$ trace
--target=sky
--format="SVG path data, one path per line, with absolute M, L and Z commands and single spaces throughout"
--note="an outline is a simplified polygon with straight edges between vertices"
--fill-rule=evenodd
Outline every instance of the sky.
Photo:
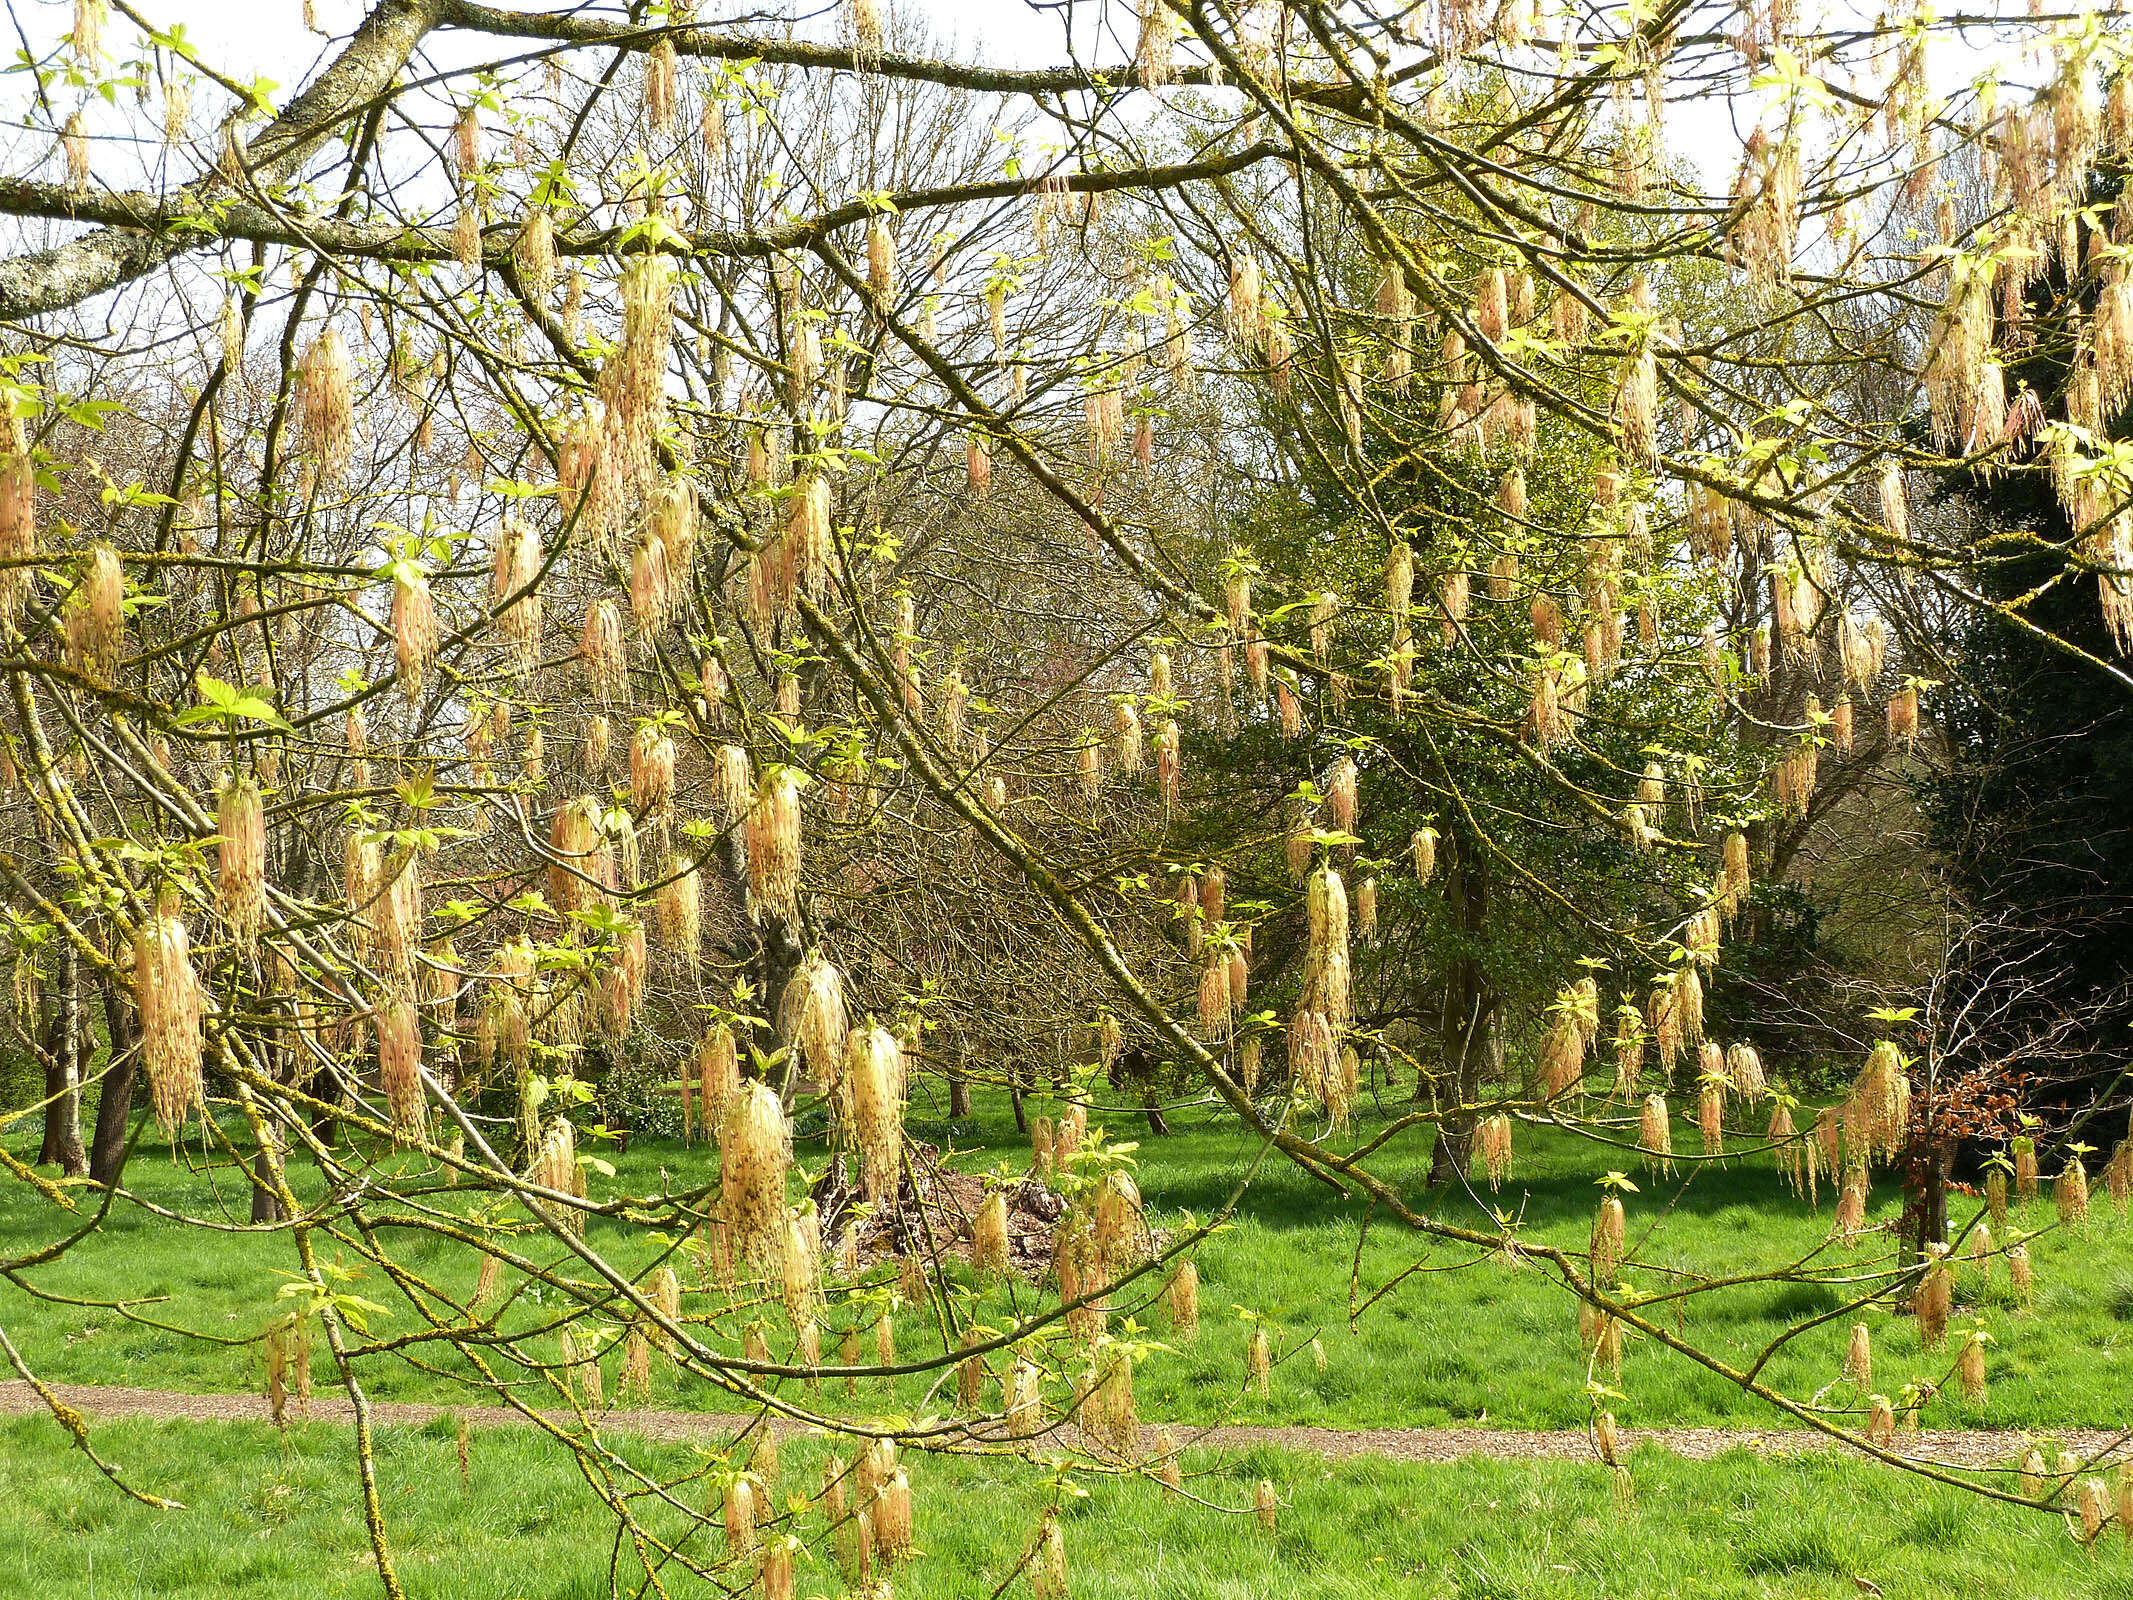
M 274 77 L 278 66 L 288 79 L 313 58 L 319 41 L 303 29 L 301 0 L 141 0 L 138 10 L 162 27 L 178 22 L 211 61 L 218 63 L 259 62 L 257 70 Z M 893 13 L 925 19 L 935 33 L 956 43 L 956 53 L 1003 66 L 1057 61 L 1061 26 L 1056 13 L 1038 12 L 1016 0 L 893 0 Z M 12 0 L 10 8 L 33 36 L 53 39 L 71 27 L 72 0 Z M 319 24 L 339 36 L 350 30 L 369 7 L 354 0 L 313 0 Z M 517 9 L 539 9 L 527 0 L 500 0 Z M 122 19 L 113 18 L 114 38 L 130 30 Z M 713 20 L 722 8 L 706 3 L 702 13 Z M 799 9 L 816 9 L 811 0 Z
M 285 83 L 293 82 L 316 57 L 321 41 L 303 30 L 303 0 L 141 0 L 140 10 L 159 24 L 180 24 L 213 62 L 245 66 Z M 1003 65 L 1049 64 L 1061 60 L 1061 0 L 1047 0 L 1043 10 L 1021 0 L 886 0 L 893 16 L 923 21 L 953 47 L 948 53 Z M 9 0 L 10 19 L 37 43 L 60 37 L 69 27 L 74 0 Z M 368 0 L 312 0 L 321 26 L 343 36 L 368 9 Z M 838 6 L 831 0 L 792 0 L 792 10 L 813 14 L 803 31 L 820 36 L 835 29 Z M 776 0 L 702 0 L 700 9 L 708 21 L 733 12 L 755 13 L 778 8 Z M 1076 0 L 1070 7 L 1087 22 L 1100 8 L 1114 13 L 1114 26 L 1130 26 L 1133 6 L 1121 0 L 1100 7 L 1097 0 Z M 1084 37 L 1084 52 L 1101 60 L 1118 60 L 1132 44 L 1113 40 L 1092 51 Z M 535 9 L 554 0 L 500 0 L 503 4 Z M 109 24 L 115 38 L 132 32 L 121 18 Z M 1837 0 L 1837 12 L 1855 9 L 1849 0 Z
M 373 0 L 311 0 L 325 39 L 303 27 L 304 0 L 137 0 L 140 12 L 160 27 L 179 27 L 207 64 L 240 80 L 271 79 L 271 99 L 282 103 L 334 52 L 367 12 Z M 934 36 L 929 52 L 1005 66 L 1055 65 L 1067 59 L 1063 43 L 1064 16 L 1075 16 L 1079 59 L 1091 64 L 1115 64 L 1131 57 L 1136 6 L 1127 0 L 1046 0 L 1042 8 L 1019 0 L 885 0 L 893 23 L 920 23 Z M 699 14 L 707 21 L 780 9 L 807 15 L 802 35 L 835 37 L 843 0 L 699 0 Z M 74 0 L 8 0 L 11 19 L 41 52 L 57 43 L 70 29 Z M 529 42 L 444 34 L 433 37 L 426 64 L 433 70 L 538 48 Z M 106 26 L 109 47 L 129 54 L 134 29 L 115 15 Z M 103 127 L 118 133 L 130 120 L 123 112 L 106 112 L 89 106 L 92 137 Z M 117 186 L 132 186 L 141 174 L 99 170 L 98 177 Z M 27 80 L 13 97 L 0 89 L 0 113 L 23 106 Z M 1102 13 L 1125 37 L 1095 38 L 1095 24 Z M 499 0 L 517 9 L 551 9 L 558 0 Z M 210 90 L 200 104 L 218 114 L 223 102 Z
M 268 80 L 270 101 L 283 105 L 343 44 L 376 0 L 311 0 L 321 36 L 304 27 L 304 0 L 136 0 L 136 8 L 151 24 L 181 33 L 206 65 L 238 81 Z M 51 128 L 79 105 L 88 131 L 93 181 L 111 189 L 159 188 L 185 176 L 210 153 L 198 146 L 173 156 L 142 136 L 144 123 L 127 95 L 109 108 L 79 88 L 55 88 L 51 111 L 37 105 L 30 78 L 0 77 L 0 169 L 56 181 L 66 171 Z M 893 18 L 922 23 L 934 36 L 933 53 L 1001 65 L 1055 64 L 1063 59 L 1060 10 L 1037 10 L 1019 0 L 885 0 Z M 75 0 L 6 0 L 10 30 L 42 57 L 51 58 L 71 31 Z M 697 0 L 703 20 L 784 10 L 806 15 L 802 35 L 834 38 L 842 11 L 841 0 Z M 538 49 L 536 42 L 440 32 L 429 40 L 421 68 L 434 72 Z M 128 20 L 113 13 L 104 27 L 107 60 L 133 59 L 137 32 Z M 193 124 L 196 138 L 224 114 L 229 101 L 210 85 L 195 93 Z M 564 9 L 563 0 L 497 0 L 514 9 Z M 1121 59 L 1130 42 L 1093 52 L 1095 59 L 1112 63 Z M 1073 0 L 1084 15 L 1096 9 L 1093 0 Z M 18 39 L 0 47 L 13 57 Z M 1130 18 L 1132 6 L 1113 7 Z M 602 6 L 611 17 L 620 6 Z
M 1011 0 L 904 0 L 909 9 L 926 18 L 937 33 L 954 40 L 973 55 L 997 65 L 1026 65 L 1057 59 L 1061 24 L 1052 16 L 1041 14 Z
M 1119 62 L 1129 54 L 1133 40 L 1091 38 L 1097 13 L 1108 13 L 1115 28 L 1131 29 L 1135 7 L 1127 0 L 1043 0 L 1042 8 L 1021 0 L 885 0 L 893 18 L 922 23 L 933 33 L 935 52 L 1000 65 L 1050 65 L 1063 61 L 1062 15 L 1077 16 L 1081 59 L 1098 65 Z M 263 77 L 276 82 L 272 98 L 283 102 L 338 44 L 303 29 L 303 0 L 138 0 L 143 13 L 161 25 L 180 25 L 206 61 L 240 78 Z M 1744 135 L 1754 126 L 1757 110 L 1746 95 L 1675 103 L 1669 110 L 1671 151 L 1694 162 L 1708 187 L 1720 193 L 1730 185 Z M 809 14 L 801 31 L 817 37 L 834 37 L 843 0 L 698 0 L 705 19 L 783 9 Z M 10 19 L 41 49 L 61 38 L 70 26 L 74 0 L 9 0 Z M 518 52 L 521 42 L 480 37 L 439 35 L 425 64 L 432 70 Z M 1985 57 L 1963 44 L 1947 41 L 1936 47 L 1939 88 L 1951 89 L 1977 71 Z M 312 0 L 319 23 L 330 34 L 344 39 L 366 12 L 371 0 Z M 92 137 L 103 127 L 119 133 L 129 119 L 92 105 L 89 109 Z M 114 148 L 112 169 L 98 165 L 97 177 L 120 187 L 138 183 L 141 174 L 123 172 Z M 30 133 L 29 160 L 57 163 L 47 133 Z M 28 80 L 17 78 L 14 96 L 0 89 L 0 114 L 24 108 Z M 108 36 L 122 50 L 134 34 L 130 24 L 114 16 Z M 559 0 L 501 0 L 530 9 L 554 6 Z M 1832 0 L 1838 14 L 1855 8 L 1864 0 Z M 210 92 L 205 100 L 219 113 L 220 99 Z

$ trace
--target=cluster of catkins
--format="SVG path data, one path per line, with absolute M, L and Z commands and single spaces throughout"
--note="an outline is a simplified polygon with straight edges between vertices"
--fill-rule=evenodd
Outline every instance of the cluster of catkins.
M 1340 874 L 1329 864 L 1322 865 L 1307 879 L 1305 897 L 1307 938 L 1302 984 L 1288 1033 L 1291 1072 L 1299 1092 L 1311 1102 L 1322 1105 L 1333 1123 L 1344 1126 L 1350 1117 L 1356 1088 L 1350 1054 L 1342 1049 L 1352 1010 L 1348 898 Z

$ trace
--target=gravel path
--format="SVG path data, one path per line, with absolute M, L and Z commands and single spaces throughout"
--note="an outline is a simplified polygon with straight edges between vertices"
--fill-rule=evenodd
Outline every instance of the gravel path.
M 1412 1462 L 1448 1462 L 1472 1456 L 1505 1460 L 1594 1459 L 1593 1448 L 1583 1431 L 1540 1431 L 1466 1427 L 1354 1430 L 1296 1426 L 1226 1426 L 1196 1429 L 1174 1428 L 1178 1443 L 1225 1451 L 1270 1446 L 1338 1459 L 1365 1456 Z M 51 1385 L 57 1397 L 93 1420 L 132 1417 L 160 1420 L 272 1420 L 265 1397 L 252 1394 L 196 1394 L 123 1387 Z M 1827 1437 L 1806 1431 L 1683 1427 L 1621 1430 L 1625 1450 L 1646 1444 L 1691 1459 L 1706 1459 L 1736 1447 L 1775 1457 L 1832 1448 Z M 1931 1431 L 1901 1436 L 1919 1457 L 1945 1465 L 2006 1466 L 2019 1458 L 2033 1436 L 2015 1431 Z M 603 1421 L 609 1430 L 665 1441 L 724 1438 L 745 1419 L 732 1414 L 647 1410 L 609 1410 Z M 521 1414 L 501 1407 L 445 1408 L 436 1405 L 379 1401 L 372 1404 L 373 1421 L 382 1426 L 420 1427 L 447 1413 L 478 1427 L 531 1425 Z M 2133 1440 L 2116 1431 L 2083 1429 L 2051 1434 L 2053 1449 L 2069 1449 L 2084 1458 L 2133 1457 Z M 46 1405 L 20 1380 L 0 1382 L 0 1414 L 43 1413 Z M 346 1423 L 353 1409 L 344 1397 L 319 1395 L 311 1403 L 311 1421 Z M 1155 1431 L 1143 1429 L 1147 1447 L 1154 1448 Z M 797 1431 L 781 1421 L 780 1432 Z

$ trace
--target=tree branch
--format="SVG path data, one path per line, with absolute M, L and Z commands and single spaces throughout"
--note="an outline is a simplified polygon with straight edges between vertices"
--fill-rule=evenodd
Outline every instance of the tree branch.
M 435 27 L 445 0 L 384 0 L 363 23 L 339 57 L 252 142 L 254 180 L 265 185 L 289 175 L 326 139 L 330 131 L 390 88 L 421 39 Z M 0 319 L 15 320 L 64 309 L 139 278 L 187 250 L 210 241 L 195 233 L 172 235 L 142 232 L 140 219 L 113 224 L 48 249 L 0 261 Z M 222 180 L 210 173 L 180 191 L 204 215 L 203 196 Z M 69 215 L 63 210 L 46 210 L 38 214 Z

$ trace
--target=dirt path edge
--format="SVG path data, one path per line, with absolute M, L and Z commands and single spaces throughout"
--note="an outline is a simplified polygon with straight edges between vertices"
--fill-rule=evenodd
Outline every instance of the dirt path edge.
M 1592 1461 L 1595 1453 L 1584 1431 L 1448 1427 L 1354 1430 L 1301 1426 L 1230 1426 L 1173 1429 L 1180 1444 L 1227 1451 L 1272 1447 L 1339 1460 L 1366 1456 L 1406 1462 L 1449 1462 L 1464 1459 Z M 55 1384 L 50 1386 L 60 1400 L 93 1420 L 272 1421 L 270 1406 L 262 1395 L 198 1394 L 127 1387 Z M 1805 1431 L 1682 1427 L 1621 1430 L 1623 1448 L 1653 1447 L 1693 1460 L 1706 1460 L 1736 1448 L 1775 1458 L 1835 1448 L 1826 1437 Z M 1911 1455 L 1945 1465 L 1975 1467 L 2011 1466 L 2039 1434 L 2005 1430 L 1933 1430 L 1903 1436 Z M 662 1441 L 723 1440 L 752 1419 L 729 1413 L 634 1409 L 606 1411 L 602 1429 Z M 464 1419 L 473 1427 L 528 1426 L 528 1419 L 506 1408 L 374 1401 L 373 1418 L 378 1425 L 419 1428 L 445 1415 Z M 2133 1443 L 2123 1431 L 2072 1429 L 2049 1433 L 2057 1448 L 2071 1450 L 2086 1462 L 2133 1458 Z M 28 1384 L 14 1380 L 0 1383 L 0 1415 L 43 1413 L 47 1407 Z M 350 1422 L 353 1408 L 343 1396 L 319 1396 L 310 1403 L 310 1423 Z M 553 1419 L 566 1428 L 575 1426 L 575 1417 L 560 1413 Z M 1155 1432 L 1144 1428 L 1145 1444 L 1152 1450 Z

